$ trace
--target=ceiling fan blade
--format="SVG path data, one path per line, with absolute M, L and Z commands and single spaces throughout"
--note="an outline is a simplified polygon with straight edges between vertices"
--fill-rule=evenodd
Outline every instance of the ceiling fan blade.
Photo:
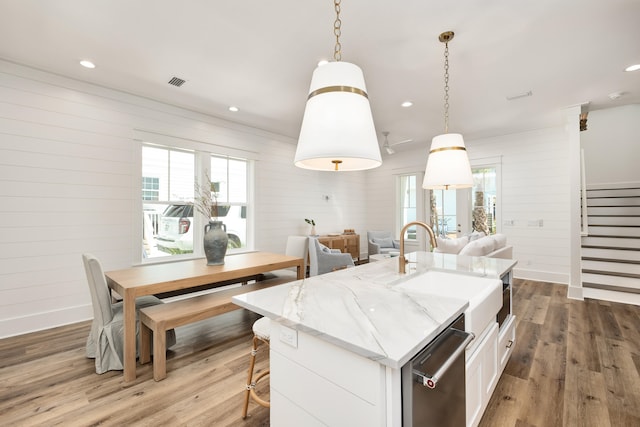
M 413 139 L 408 139 L 406 140 L 405 140 L 397 142 L 390 144 L 390 146 L 394 146 L 411 142 L 413 142 Z

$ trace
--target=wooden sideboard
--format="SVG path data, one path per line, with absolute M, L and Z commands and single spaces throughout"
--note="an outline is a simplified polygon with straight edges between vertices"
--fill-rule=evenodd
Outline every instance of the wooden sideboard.
M 318 241 L 322 244 L 332 249 L 339 249 L 343 253 L 350 253 L 354 260 L 360 260 L 360 238 L 359 234 L 341 234 L 339 235 L 324 235 L 318 236 Z

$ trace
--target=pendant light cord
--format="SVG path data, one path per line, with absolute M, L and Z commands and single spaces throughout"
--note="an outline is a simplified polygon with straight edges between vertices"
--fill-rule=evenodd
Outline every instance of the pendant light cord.
M 448 133 L 449 119 L 449 58 L 448 41 L 445 44 L 445 50 L 444 54 L 445 60 L 444 70 L 445 68 L 444 80 L 445 84 L 444 89 L 445 89 L 444 102 L 444 115 L 445 133 Z
M 341 35 L 341 23 L 340 14 L 341 8 L 340 6 L 341 0 L 334 0 L 334 7 L 336 14 L 336 19 L 334 22 L 334 34 L 336 38 L 336 42 L 334 50 L 334 57 L 335 61 L 341 61 L 341 44 L 339 39 Z

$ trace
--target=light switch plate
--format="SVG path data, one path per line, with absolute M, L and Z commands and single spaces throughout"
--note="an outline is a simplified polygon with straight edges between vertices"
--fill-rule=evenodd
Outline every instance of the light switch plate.
M 297 330 L 287 327 L 283 325 L 280 325 L 280 340 L 285 343 L 293 347 L 293 348 L 297 348 Z

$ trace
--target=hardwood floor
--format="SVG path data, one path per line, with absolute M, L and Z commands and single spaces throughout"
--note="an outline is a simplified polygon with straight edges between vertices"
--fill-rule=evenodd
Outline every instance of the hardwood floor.
M 251 325 L 259 316 L 242 309 L 178 329 L 178 344 L 169 352 L 167 360 L 168 377 L 160 382 L 153 382 L 151 365 L 139 366 L 136 382 L 124 384 L 121 371 L 95 375 L 93 361 L 84 357 L 84 346 L 89 327 L 89 321 L 41 332 L 0 340 L 0 425 L 23 426 L 94 426 L 98 425 L 181 426 L 269 426 L 269 410 L 250 402 L 248 420 L 240 418 L 251 337 Z M 539 282 L 516 280 L 514 287 L 514 311 L 517 316 L 517 342 L 512 356 L 498 384 L 480 425 L 484 427 L 493 426 L 541 427 L 556 426 L 640 426 L 640 307 L 594 300 L 576 301 L 566 299 L 566 286 Z M 258 355 L 258 372 L 269 366 L 265 351 Z M 266 383 L 259 392 L 269 393 Z
M 574 301 L 566 298 L 566 286 L 537 282 L 516 280 L 514 288 L 514 311 L 517 317 L 517 342 L 512 355 L 498 384 L 480 425 L 484 427 L 495 426 L 562 426 L 625 427 L 640 426 L 640 307 L 597 300 Z

